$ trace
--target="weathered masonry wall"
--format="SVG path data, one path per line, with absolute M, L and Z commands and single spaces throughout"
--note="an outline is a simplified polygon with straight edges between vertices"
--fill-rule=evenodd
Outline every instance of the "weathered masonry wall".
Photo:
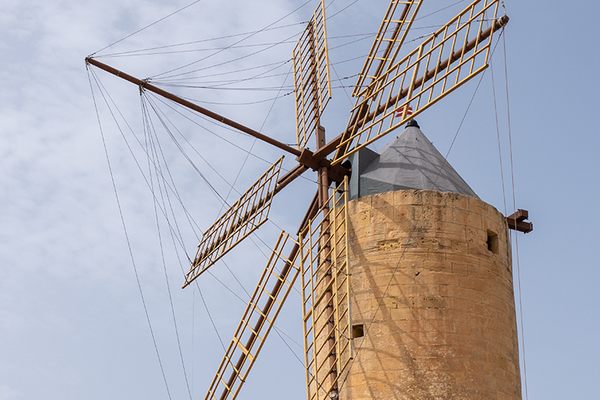
M 352 320 L 354 335 L 355 356 L 348 375 L 341 386 L 340 400 L 434 399 L 439 400 L 521 400 L 521 394 L 511 262 L 505 219 L 496 209 L 476 198 L 453 193 L 412 190 L 402 190 L 360 198 L 349 203 L 350 230 L 349 234 L 352 298 Z

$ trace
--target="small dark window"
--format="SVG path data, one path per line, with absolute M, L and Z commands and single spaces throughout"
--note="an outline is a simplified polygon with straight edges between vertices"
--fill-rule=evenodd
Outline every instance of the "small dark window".
M 364 326 L 363 324 L 359 324 L 357 325 L 353 325 L 352 328 L 352 339 L 362 337 L 364 336 Z
M 487 247 L 489 251 L 495 254 L 498 254 L 499 248 L 498 236 L 495 232 L 489 231 L 487 231 Z

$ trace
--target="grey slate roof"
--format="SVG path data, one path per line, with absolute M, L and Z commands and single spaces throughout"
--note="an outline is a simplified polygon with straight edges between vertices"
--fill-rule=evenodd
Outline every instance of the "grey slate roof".
M 454 192 L 477 197 L 476 194 L 427 138 L 416 124 L 410 124 L 404 132 L 379 155 L 371 150 L 363 149 L 351 157 L 353 174 L 351 178 L 350 191 L 351 198 L 360 197 L 378 193 L 407 189 L 414 189 L 433 190 L 443 192 Z

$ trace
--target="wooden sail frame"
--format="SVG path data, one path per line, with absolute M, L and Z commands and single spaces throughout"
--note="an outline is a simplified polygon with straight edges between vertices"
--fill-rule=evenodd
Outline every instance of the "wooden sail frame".
M 351 113 L 350 121 L 345 135 L 337 145 L 337 151 L 332 161 L 333 164 L 338 164 L 354 153 L 395 130 L 436 103 L 483 71 L 488 67 L 493 35 L 501 23 L 496 19 L 500 0 L 475 0 L 401 60 L 396 62 L 385 74 L 374 80 L 371 85 L 376 89 L 366 92 L 365 98 L 359 98 Z M 407 113 L 408 109 L 412 107 L 412 114 Z
M 364 96 L 365 91 L 372 90 L 372 84 L 375 80 L 380 81 L 383 74 L 387 73 L 389 68 L 393 65 L 396 58 L 405 41 L 416 16 L 422 4 L 422 0 L 412 0 L 406 1 L 392 0 L 389 4 L 369 53 L 359 75 L 352 94 L 355 97 L 359 97 Z M 403 4 L 405 7 L 398 7 Z
M 331 83 L 329 57 L 327 38 L 325 0 L 319 0 L 319 3 L 310 20 L 293 50 L 293 62 L 296 121 L 296 140 L 298 148 L 305 148 L 315 134 L 320 124 L 321 116 L 331 98 Z
M 315 217 L 311 218 L 299 235 L 301 278 L 302 312 L 307 393 L 307 400 L 330 399 L 330 393 L 336 391 L 338 386 L 342 384 L 346 376 L 353 354 L 351 331 L 350 286 L 348 237 L 348 177 L 339 185 L 331 189 L 328 201 Z
M 186 275 L 183 287 L 187 286 L 233 248 L 262 225 L 267 220 L 282 164 L 284 158 L 281 157 L 265 171 L 249 189 L 220 217 L 206 230 L 198 247 L 197 253 L 189 271 Z

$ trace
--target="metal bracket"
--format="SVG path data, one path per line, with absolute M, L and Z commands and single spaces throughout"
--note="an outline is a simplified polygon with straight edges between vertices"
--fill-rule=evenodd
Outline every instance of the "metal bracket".
M 315 157 L 314 153 L 307 148 L 303 148 L 300 155 L 296 160 L 301 164 L 308 168 L 312 169 L 313 171 L 317 171 L 322 168 L 327 168 L 329 177 L 332 181 L 337 182 L 343 181 L 344 177 L 350 175 L 350 170 L 344 166 L 338 165 L 332 165 L 330 160 L 326 158 L 319 158 Z

